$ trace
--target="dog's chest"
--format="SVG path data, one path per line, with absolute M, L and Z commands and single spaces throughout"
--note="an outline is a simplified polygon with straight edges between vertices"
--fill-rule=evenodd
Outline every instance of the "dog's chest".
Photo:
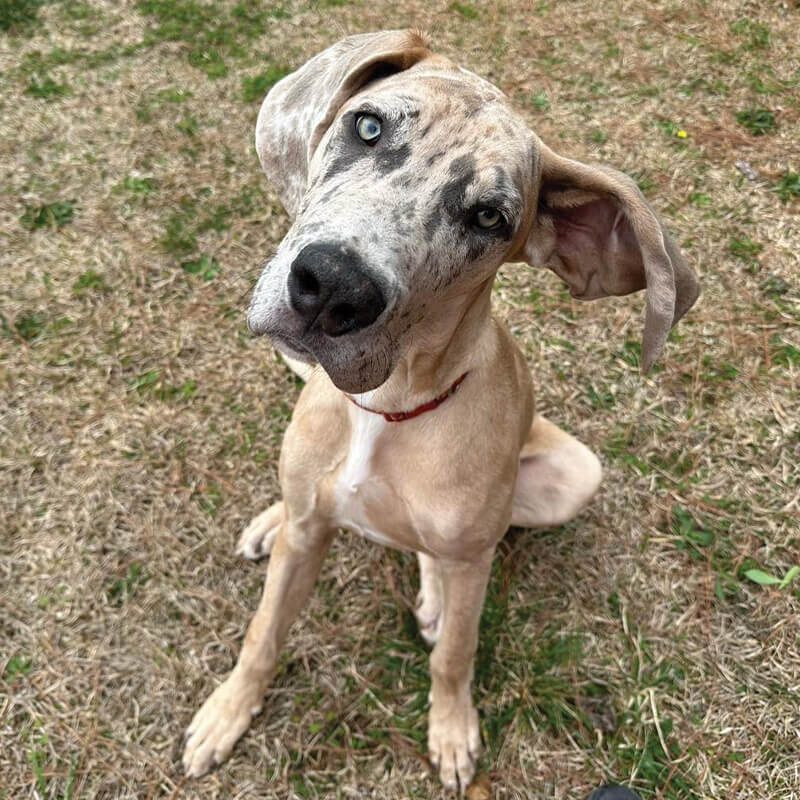
M 406 505 L 392 486 L 375 471 L 376 455 L 390 446 L 393 435 L 390 425 L 382 416 L 354 408 L 350 412 L 351 429 L 348 453 L 334 482 L 334 520 L 336 525 L 348 529 L 382 545 L 397 547 L 413 547 L 417 542 L 403 511 Z

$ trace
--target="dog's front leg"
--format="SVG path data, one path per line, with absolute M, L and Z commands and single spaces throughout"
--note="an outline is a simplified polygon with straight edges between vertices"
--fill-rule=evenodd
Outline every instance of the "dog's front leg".
M 332 537 L 333 530 L 317 524 L 306 524 L 301 528 L 285 520 L 279 529 L 271 554 L 265 587 L 258 609 L 248 628 L 237 664 L 227 679 L 214 691 L 194 717 L 188 729 L 183 761 L 187 775 L 193 777 L 202 775 L 227 757 L 236 742 L 248 728 L 252 718 L 261 711 L 264 694 L 273 676 L 281 647 L 290 626 L 309 598 Z
M 479 621 L 494 552 L 493 548 L 483 552 L 477 559 L 467 562 L 457 562 L 442 560 L 438 562 L 442 582 L 444 605 L 441 635 L 432 652 L 430 661 L 431 677 L 431 707 L 429 717 L 428 744 L 431 761 L 439 771 L 441 780 L 447 788 L 465 790 L 473 776 L 481 745 L 477 712 L 472 702 L 471 691 L 474 658 L 477 647 Z

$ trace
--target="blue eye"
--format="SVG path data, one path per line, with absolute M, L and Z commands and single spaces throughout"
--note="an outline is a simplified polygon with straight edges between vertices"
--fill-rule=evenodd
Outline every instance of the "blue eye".
M 485 231 L 490 231 L 499 229 L 502 225 L 506 224 L 506 220 L 503 214 L 498 209 L 492 208 L 481 208 L 474 214 L 473 221 L 473 225 Z
M 366 144 L 374 145 L 380 137 L 381 133 L 381 121 L 378 117 L 368 114 L 357 116 L 355 125 L 357 134 Z

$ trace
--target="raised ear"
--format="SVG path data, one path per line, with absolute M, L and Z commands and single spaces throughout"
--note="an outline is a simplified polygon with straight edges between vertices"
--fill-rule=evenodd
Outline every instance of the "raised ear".
M 660 353 L 670 330 L 694 303 L 700 293 L 697 279 L 634 182 L 624 174 L 603 166 L 591 166 L 561 157 L 542 144 L 541 149 L 541 178 L 538 206 L 532 228 L 525 245 L 525 259 L 534 266 L 549 266 L 567 283 L 574 298 L 590 300 L 612 295 L 624 295 L 643 289 L 647 290 L 645 324 L 642 340 L 641 371 L 647 372 Z
M 413 29 L 356 35 L 345 38 L 317 55 L 300 68 L 277 83 L 263 101 L 256 124 L 256 148 L 263 169 L 277 190 L 280 198 L 290 216 L 295 216 L 306 188 L 308 165 L 320 140 L 343 104 L 370 81 L 404 70 L 431 55 L 421 34 Z

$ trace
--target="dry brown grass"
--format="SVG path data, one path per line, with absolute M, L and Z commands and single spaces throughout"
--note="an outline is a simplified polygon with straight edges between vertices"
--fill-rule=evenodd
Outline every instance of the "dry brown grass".
M 178 765 L 180 735 L 200 702 L 231 667 L 262 584 L 262 570 L 232 556 L 241 525 L 276 497 L 276 454 L 298 386 L 264 343 L 247 336 L 242 310 L 259 265 L 285 231 L 288 221 L 259 173 L 251 142 L 257 103 L 241 102 L 240 80 L 273 64 L 293 66 L 347 32 L 412 25 L 428 30 L 438 49 L 497 83 L 513 97 L 545 142 L 574 157 L 606 161 L 636 175 L 703 277 L 704 297 L 677 331 L 657 374 L 642 380 L 633 363 L 641 299 L 575 304 L 552 276 L 509 264 L 499 273 L 496 306 L 529 356 L 543 410 L 602 454 L 607 475 L 599 497 L 577 521 L 556 531 L 511 533 L 500 551 L 484 620 L 476 694 L 491 755 L 485 762 L 496 798 L 580 798 L 603 779 L 631 780 L 646 798 L 744 798 L 778 800 L 800 797 L 800 579 L 786 589 L 757 586 L 743 572 L 756 566 L 779 577 L 800 560 L 799 201 L 781 202 L 773 187 L 788 170 L 799 171 L 797 4 L 791 3 L 625 1 L 464 4 L 474 20 L 446 3 L 286 2 L 253 39 L 237 33 L 243 54 L 224 56 L 230 72 L 214 80 L 189 62 L 187 42 L 162 41 L 94 60 L 51 55 L 137 45 L 155 24 L 131 3 L 47 3 L 35 24 L 1 40 L 0 322 L 0 798 L 439 797 L 423 754 L 426 656 L 407 613 L 416 588 L 412 561 L 343 534 L 334 546 L 312 603 L 294 631 L 265 711 L 222 769 L 198 782 L 183 782 Z M 19 221 L 27 206 L 75 199 L 70 223 L 28 231 Z M 227 227 L 198 232 L 195 247 L 162 242 L 171 214 L 193 232 L 215 214 Z M 760 107 L 775 111 L 776 130 L 755 138 L 735 120 L 737 110 Z M 222 271 L 208 282 L 179 268 L 202 252 L 215 256 Z M 47 74 L 69 93 L 41 99 L 24 91 Z M 747 161 L 759 175 L 748 181 L 734 162 Z M 181 104 L 166 89 L 191 90 Z

